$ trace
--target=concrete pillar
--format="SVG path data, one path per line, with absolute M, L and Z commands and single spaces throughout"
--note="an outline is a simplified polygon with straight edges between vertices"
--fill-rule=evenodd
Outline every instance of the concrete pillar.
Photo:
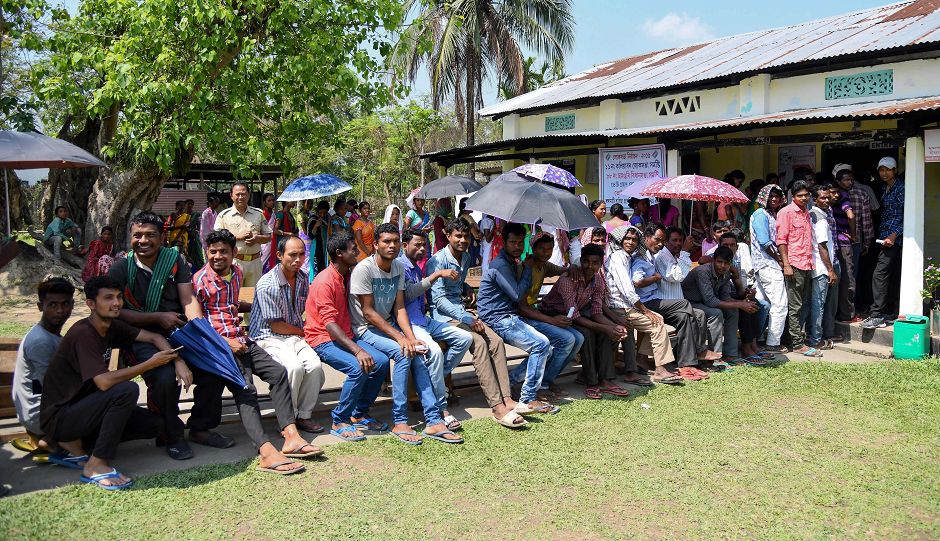
M 769 113 L 770 95 L 770 85 L 772 78 L 769 74 L 758 74 L 758 75 L 742 80 L 739 85 L 739 93 L 740 115 L 744 117 Z
M 448 167 L 442 165 L 438 165 L 438 178 L 442 178 L 448 175 L 447 174 Z
M 506 116 L 502 119 L 503 135 L 503 140 L 519 139 L 521 132 L 521 120 L 519 114 L 511 114 Z
M 922 311 L 922 298 L 920 292 L 924 287 L 924 277 L 925 220 L 926 216 L 925 201 L 925 145 L 922 137 L 912 137 L 907 139 L 906 144 L 904 180 L 905 188 L 904 228 L 899 313 L 920 315 Z
M 621 121 L 622 101 L 617 99 L 607 99 L 600 102 L 599 121 L 599 130 L 613 129 L 617 129 L 621 127 Z
M 678 150 L 667 150 L 666 163 L 666 177 L 680 176 L 681 172 L 681 158 Z

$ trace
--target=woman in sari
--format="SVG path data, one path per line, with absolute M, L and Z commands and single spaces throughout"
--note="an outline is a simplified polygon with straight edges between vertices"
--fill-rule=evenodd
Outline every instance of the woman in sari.
M 671 199 L 667 198 L 662 198 L 658 200 L 658 204 L 651 207 L 649 215 L 651 222 L 656 222 L 661 223 L 667 227 L 677 226 L 676 221 L 679 215 L 679 209 L 671 204 Z
M 443 198 L 437 200 L 435 207 L 435 217 L 433 221 L 434 243 L 434 251 L 435 253 L 448 244 L 445 232 L 446 227 L 452 219 L 453 211 L 450 198 Z
M 311 246 L 311 238 L 306 234 L 305 227 L 312 215 L 313 200 L 304 200 L 302 204 L 295 206 L 294 213 L 294 219 L 295 227 L 299 228 L 298 237 L 305 243 L 305 257 L 309 259 Z
M 93 277 L 106 274 L 113 262 L 111 255 L 113 248 L 113 229 L 109 226 L 104 226 L 101 231 L 99 239 L 92 241 L 87 250 L 87 257 L 85 266 L 81 275 L 81 279 L 86 282 Z
M 425 200 L 415 197 L 419 189 L 414 189 L 406 200 L 411 208 L 405 216 L 403 225 L 403 229 L 413 228 L 421 230 L 428 234 L 433 228 L 429 214 L 423 210 Z M 430 255 L 430 250 L 428 250 L 424 259 L 418 262 L 418 267 L 424 271 L 425 265 Z
M 176 211 L 171 214 L 167 221 L 167 241 L 170 245 L 177 240 L 181 242 L 185 247 L 188 243 L 188 236 L 189 224 L 191 216 L 185 212 L 185 200 L 180 200 L 176 202 Z
M 329 227 L 328 223 L 330 219 L 329 213 L 330 207 L 328 201 L 319 201 L 315 212 L 308 221 L 305 228 L 307 232 L 306 236 L 311 240 L 310 248 L 309 279 L 312 282 L 317 273 L 325 269 L 329 262 L 327 250 L 326 246 L 329 235 Z
M 272 246 L 269 264 L 269 269 L 273 268 L 278 264 L 277 253 L 277 247 L 281 237 L 296 235 L 297 229 L 295 217 L 291 211 L 297 203 L 293 201 L 288 201 L 283 203 L 282 210 L 278 211 L 274 216 L 274 224 L 272 228 L 273 233 L 271 246 Z
M 266 222 L 271 229 L 274 230 L 276 212 L 276 196 L 272 193 L 265 193 L 263 196 L 263 203 L 262 212 Z M 263 266 L 263 272 L 270 270 L 276 262 L 276 243 L 272 234 L 272 240 L 262 245 L 261 255 Z
M 335 214 L 331 217 L 329 228 L 330 235 L 336 234 L 345 231 L 349 231 L 349 224 L 345 216 L 347 209 L 346 199 L 342 198 L 338 198 L 334 204 L 334 210 Z
M 374 237 L 375 225 L 370 219 L 371 207 L 368 202 L 363 201 L 359 205 L 358 219 L 354 223 L 352 228 L 360 253 L 357 260 L 361 261 L 372 255 L 374 251 Z
M 194 209 L 195 202 L 192 198 L 185 201 L 185 213 L 191 216 L 190 225 L 188 236 L 187 252 L 194 264 L 198 268 L 202 268 L 205 264 L 201 241 L 200 240 L 200 217 L 195 214 Z M 207 226 L 211 229 L 215 224 L 211 224 Z

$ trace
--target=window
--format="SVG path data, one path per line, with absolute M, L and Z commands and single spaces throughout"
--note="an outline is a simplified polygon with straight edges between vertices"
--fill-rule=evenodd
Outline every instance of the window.
M 572 113 L 564 115 L 548 117 L 545 118 L 545 131 L 548 132 L 575 129 L 576 114 Z
M 826 78 L 825 85 L 825 100 L 833 100 L 860 97 L 893 94 L 893 69 L 879 71 L 868 72 L 844 76 Z
M 700 96 L 695 95 L 681 97 L 677 99 L 673 98 L 655 102 L 655 108 L 657 116 L 666 116 L 696 112 L 701 108 Z

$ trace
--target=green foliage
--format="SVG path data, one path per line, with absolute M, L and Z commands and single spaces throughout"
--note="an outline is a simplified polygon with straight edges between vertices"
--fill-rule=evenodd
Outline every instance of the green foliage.
M 500 83 L 498 89 L 499 97 L 503 100 L 507 100 L 522 94 L 542 87 L 553 82 L 566 78 L 563 59 L 551 62 L 543 61 L 537 70 L 534 63 L 538 60 L 534 57 L 528 57 L 525 61 L 523 67 L 522 86 L 517 89 L 515 84 L 504 75 L 504 79 Z
M 936 296 L 940 290 L 940 265 L 934 263 L 933 258 L 927 258 L 928 267 L 924 271 L 924 277 L 927 288 L 921 291 L 922 296 L 924 299 L 932 302 L 932 307 L 936 308 L 940 307 L 940 300 Z
M 333 106 L 338 101 L 353 101 L 366 112 L 384 106 L 403 87 L 383 85 L 382 59 L 371 51 L 387 51 L 404 14 L 401 5 L 393 0 L 359 0 L 339 2 L 320 0 L 214 2 L 210 0 L 147 0 L 82 0 L 76 15 L 49 25 L 55 31 L 41 44 L 48 58 L 34 70 L 33 88 L 42 101 L 60 104 L 62 111 L 78 118 L 102 118 L 106 144 L 102 151 L 108 160 L 126 167 L 154 167 L 168 173 L 184 167 L 195 152 L 235 164 L 244 173 L 254 164 L 280 164 L 288 173 L 294 169 L 286 150 L 292 146 L 313 147 L 333 137 L 339 120 Z
M 20 131 L 31 131 L 36 129 L 36 114 L 38 107 L 29 88 L 27 54 L 39 47 L 43 25 L 40 20 L 49 9 L 44 0 L 0 0 L 0 129 L 10 129 Z

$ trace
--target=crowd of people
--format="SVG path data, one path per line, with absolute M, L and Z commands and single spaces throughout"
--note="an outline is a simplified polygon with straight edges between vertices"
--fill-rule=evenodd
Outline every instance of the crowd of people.
M 889 277 L 898 270 L 903 232 L 903 184 L 893 158 L 883 158 L 877 171 L 885 186 L 880 200 L 854 180 L 851 166 L 837 165 L 832 182 L 803 170 L 784 188 L 773 180 L 752 182 L 753 205 L 673 206 L 667 201 L 631 200 L 632 218 L 616 203 L 609 222 L 604 201 L 589 204 L 602 226 L 572 232 L 505 222 L 490 216 L 476 222 L 464 208 L 455 217 L 449 200 L 438 201 L 432 218 L 419 198 L 409 197 L 407 214 L 394 204 L 385 209 L 383 223 L 374 224 L 370 203 L 349 201 L 287 203 L 278 211 L 273 196 L 264 195 L 262 210 L 248 205 L 250 191 L 244 183 L 231 186 L 232 206 L 218 213 L 219 199 L 213 196 L 198 221 L 213 226 L 194 229 L 192 208 L 183 200 L 168 220 L 146 211 L 132 218 L 128 254 L 113 258 L 109 227 L 91 251 L 98 256 L 83 288 L 90 315 L 60 333 L 73 308 L 74 287 L 63 278 L 38 284 L 40 322 L 23 338 L 17 359 L 13 395 L 17 413 L 30 438 L 15 444 L 60 465 L 82 470 L 81 479 L 112 491 L 131 487 L 131 480 L 110 466 L 121 441 L 155 438 L 171 458 L 181 460 L 194 456 L 188 442 L 219 448 L 231 447 L 233 440 L 215 431 L 221 420 L 223 390 L 229 389 L 243 424 L 261 458 L 258 470 L 285 476 L 305 470 L 301 460 L 324 453 L 300 434 L 327 431 L 313 417 L 328 365 L 345 376 L 328 431 L 347 442 L 386 432 L 409 446 L 429 440 L 460 445 L 462 424 L 448 409 L 452 393 L 445 380 L 468 353 L 494 421 L 510 429 L 524 427 L 530 414 L 557 414 L 569 392 L 556 381 L 577 356 L 581 367 L 576 379 L 589 399 L 630 394 L 617 380 L 639 387 L 695 381 L 741 364 L 764 366 L 778 353 L 793 352 L 816 358 L 840 339 L 834 321 L 860 321 L 867 327 L 883 326 L 898 310 Z M 167 341 L 173 331 L 203 317 L 225 342 L 248 385 L 235 384 L 188 361 Z M 867 319 L 862 320 L 855 284 L 859 258 L 872 251 L 877 244 L 873 300 Z M 262 425 L 254 375 L 268 384 L 283 444 L 277 449 Z M 393 404 L 389 423 L 376 419 L 369 411 L 390 376 Z M 423 410 L 424 430 L 415 432 L 406 413 L 410 379 Z M 59 212 L 46 237 L 64 233 L 80 245 L 77 226 Z M 185 425 L 178 414 L 181 392 L 193 386 L 193 406 Z M 528 356 L 510 370 L 504 344 L 522 349 Z M 148 408 L 138 407 L 137 375 L 146 383 Z M 683 212 L 701 235 L 688 234 L 675 223 Z M 122 350 L 124 368 L 109 370 L 111 350 Z M 473 267 L 480 267 L 478 291 L 467 283 Z M 190 247 L 195 243 L 205 263 L 197 266 Z M 872 207 L 883 209 L 879 221 L 872 217 Z M 245 287 L 254 288 L 251 301 L 246 303 Z

